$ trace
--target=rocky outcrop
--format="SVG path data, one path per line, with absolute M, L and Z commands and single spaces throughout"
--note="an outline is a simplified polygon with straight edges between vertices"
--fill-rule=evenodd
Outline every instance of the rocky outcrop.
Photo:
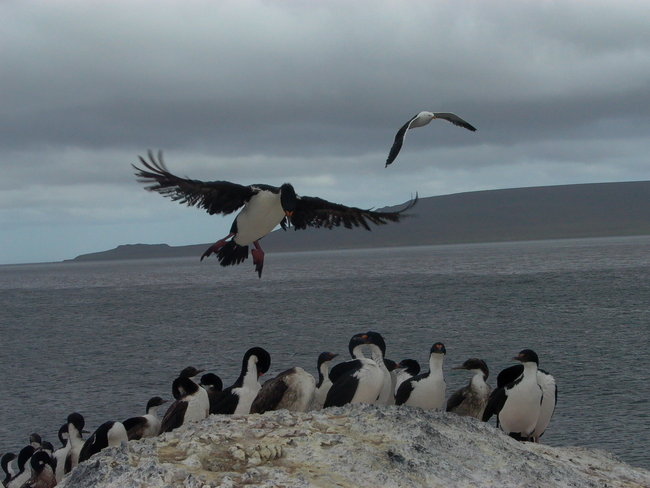
M 103 451 L 75 469 L 59 486 L 69 488 L 240 487 L 469 487 L 634 487 L 650 487 L 650 472 L 624 464 L 608 453 L 575 447 L 560 448 L 537 444 L 516 442 L 487 424 L 475 420 L 441 412 L 428 412 L 407 407 L 386 407 L 363 405 L 349 405 L 311 413 L 271 412 L 261 415 L 235 416 L 212 416 L 201 422 L 191 424 L 157 438 L 133 442 Z

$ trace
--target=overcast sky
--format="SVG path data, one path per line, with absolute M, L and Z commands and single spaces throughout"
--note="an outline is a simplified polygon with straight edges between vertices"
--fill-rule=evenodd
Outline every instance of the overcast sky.
M 292 181 L 298 193 L 362 207 L 378 207 L 405 202 L 415 193 L 430 196 L 477 190 L 546 185 L 650 179 L 650 2 L 646 1 L 376 1 L 191 1 L 55 1 L 3 0 L 0 5 L 0 263 L 56 261 L 129 243 L 193 244 L 213 241 L 227 233 L 233 217 L 211 216 L 146 191 L 135 180 L 130 164 L 149 149 L 163 150 L 170 171 L 197 179 L 276 184 Z M 420 110 L 455 112 L 479 129 L 473 133 L 440 120 L 410 132 L 396 162 L 385 170 L 384 163 L 397 129 Z

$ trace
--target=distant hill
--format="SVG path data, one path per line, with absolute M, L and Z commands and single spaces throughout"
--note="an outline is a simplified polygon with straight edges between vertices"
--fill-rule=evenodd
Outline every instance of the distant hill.
M 344 228 L 276 231 L 264 238 L 263 245 L 266 252 L 300 251 L 443 244 L 617 236 L 650 234 L 650 181 L 633 182 L 566 185 L 469 192 L 440 196 L 422 198 L 409 213 L 411 217 L 399 223 L 376 227 L 370 232 L 360 229 L 349 230 Z M 148 245 L 144 244 L 126 245 L 107 251 L 77 256 L 74 261 L 192 256 L 199 256 L 211 243 L 174 247 L 164 244 Z

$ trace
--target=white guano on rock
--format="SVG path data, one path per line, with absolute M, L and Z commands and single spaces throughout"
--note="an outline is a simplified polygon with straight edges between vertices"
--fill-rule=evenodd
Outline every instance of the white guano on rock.
M 629 466 L 605 452 L 575 447 L 560 448 L 539 444 L 516 442 L 491 426 L 472 418 L 402 406 L 374 406 L 357 404 L 305 413 L 293 413 L 283 410 L 244 416 L 212 415 L 201 422 L 194 422 L 156 438 L 133 441 L 116 448 L 108 448 L 77 467 L 58 485 L 64 488 L 141 488 L 172 487 L 195 488 L 220 487 L 309 487 L 314 486 L 363 487 L 537 487 L 641 488 L 650 486 L 650 471 Z

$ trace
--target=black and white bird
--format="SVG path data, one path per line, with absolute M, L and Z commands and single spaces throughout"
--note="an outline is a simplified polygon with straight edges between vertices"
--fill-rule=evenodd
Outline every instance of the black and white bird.
M 64 472 L 67 473 L 77 466 L 81 449 L 83 448 L 84 442 L 82 435 L 88 431 L 84 431 L 85 419 L 81 414 L 75 412 L 68 415 L 67 422 L 68 442 L 70 446 L 65 462 Z
M 537 380 L 542 390 L 543 396 L 542 402 L 540 408 L 540 414 L 536 423 L 534 431 L 531 437 L 531 441 L 539 442 L 539 438 L 543 435 L 549 424 L 555 409 L 557 402 L 557 385 L 554 377 L 545 370 L 538 368 L 537 373 Z M 523 366 L 519 364 L 507 368 L 501 371 L 497 378 L 497 386 L 501 387 L 513 381 L 520 376 L 523 371 Z
M 446 384 L 444 378 L 443 365 L 446 349 L 443 343 L 439 342 L 433 344 L 430 349 L 429 362 L 429 371 L 415 376 L 403 382 L 398 389 L 395 399 L 397 405 L 405 405 L 423 408 L 429 410 L 440 409 L 444 407 L 446 388 Z
M 14 452 L 9 452 L 4 454 L 0 460 L 0 465 L 5 475 L 2 482 L 5 487 L 10 480 L 17 472 L 13 469 L 12 465 L 13 461 L 17 459 L 17 457 Z
M 386 161 L 385 167 L 391 164 L 397 157 L 402 147 L 407 131 L 414 128 L 425 126 L 435 119 L 440 119 L 448 121 L 455 125 L 462 127 L 471 131 L 476 131 L 476 128 L 456 115 L 452 113 L 437 112 L 421 111 L 404 124 L 399 130 L 396 135 L 388 157 Z
M 346 362 L 337 364 L 330 372 L 330 378 L 333 383 L 326 397 L 324 408 L 335 406 L 341 406 L 351 403 L 365 403 L 372 404 L 376 403 L 382 392 L 385 379 L 384 372 L 375 358 L 380 358 L 383 366 L 383 355 L 385 351 L 385 343 L 382 336 L 375 332 L 354 335 L 349 342 L 349 350 L 354 359 Z M 363 357 L 361 350 L 365 346 L 370 346 L 373 359 Z
M 266 373 L 270 367 L 271 361 L 270 354 L 264 349 L 260 347 L 253 347 L 246 352 L 243 358 L 241 372 L 234 384 L 224 390 L 222 398 L 216 406 L 215 413 L 222 414 L 246 414 L 250 413 L 251 406 L 261 388 L 259 381 L 259 377 Z
M 90 437 L 85 442 L 79 454 L 79 463 L 83 462 L 87 460 L 92 456 L 104 449 L 108 447 L 118 447 L 124 442 L 128 442 L 128 437 L 126 429 L 122 422 L 114 421 L 107 421 L 100 425 Z
M 38 450 L 32 457 L 30 461 L 31 469 L 31 475 L 28 481 L 23 484 L 21 488 L 52 488 L 57 485 L 57 481 L 55 477 L 54 466 L 53 460 L 47 452 L 43 450 Z
M 54 452 L 54 448 L 51 442 L 47 441 L 43 441 L 41 445 L 40 450 L 46 452 L 51 458 Z
M 180 374 L 172 383 L 172 395 L 176 399 L 170 406 L 163 417 L 161 423 L 160 432 L 169 432 L 179 427 L 188 422 L 203 420 L 209 415 L 210 411 L 209 397 L 205 389 L 191 379 L 203 371 L 191 366 L 182 370 Z
M 215 414 L 217 406 L 224 394 L 223 389 L 223 383 L 220 377 L 213 373 L 205 373 L 200 380 L 200 384 L 206 391 L 208 395 L 210 408 L 210 414 Z
M 154 191 L 181 203 L 202 208 L 210 214 L 229 214 L 243 207 L 235 219 L 227 236 L 216 242 L 203 253 L 202 259 L 214 253 L 222 266 L 239 264 L 248 258 L 249 245 L 254 247 L 251 252 L 256 271 L 261 278 L 265 255 L 258 241 L 280 225 L 285 229 L 289 223 L 297 230 L 309 227 L 331 228 L 342 225 L 347 228 L 360 227 L 370 230 L 370 223 L 378 225 L 399 221 L 403 216 L 403 212 L 413 207 L 417 200 L 417 196 L 399 211 L 387 212 L 360 209 L 330 202 L 320 198 L 297 195 L 292 185 L 287 182 L 279 187 L 262 184 L 242 185 L 226 181 L 212 181 L 206 182 L 178 177 L 167 171 L 160 152 L 157 158 L 149 151 L 149 161 L 139 157 L 144 169 L 136 166 L 138 181 L 148 184 L 147 190 Z
M 485 361 L 477 358 L 470 358 L 461 365 L 453 368 L 455 370 L 466 370 L 473 374 L 468 384 L 454 393 L 448 398 L 446 411 L 455 413 L 462 416 L 470 416 L 475 418 L 481 420 L 492 389 L 486 382 L 489 375 L 489 370 Z
M 270 411 L 284 409 L 296 412 L 306 412 L 312 402 L 316 387 L 316 383 L 313 376 L 300 367 L 293 367 L 266 381 L 262 386 L 251 406 L 250 413 L 257 413 L 261 414 Z
M 488 421 L 492 415 L 497 415 L 497 424 L 505 433 L 518 440 L 528 440 L 532 438 L 540 413 L 543 393 L 537 379 L 538 365 L 539 361 L 537 353 L 530 349 L 524 349 L 513 359 L 522 363 L 521 373 L 512 380 L 513 373 L 516 369 L 510 370 L 509 374 L 500 373 L 502 381 L 497 380 L 497 387 L 491 394 L 483 415 L 482 421 Z
M 310 410 L 318 410 L 322 409 L 328 392 L 332 384 L 332 382 L 329 376 L 329 364 L 338 354 L 325 351 L 319 354 L 317 362 L 318 379 L 316 383 L 316 388 Z
M 413 377 L 419 374 L 421 369 L 419 364 L 417 360 L 408 358 L 404 358 L 397 365 L 395 372 L 395 386 L 394 393 L 396 394 L 399 387 L 404 381 Z
M 34 446 L 28 445 L 21 449 L 18 455 L 17 464 L 17 471 L 8 482 L 6 485 L 7 488 L 20 488 L 31 478 L 31 466 L 29 462 L 35 452 Z
M 31 444 L 34 448 L 34 449 L 38 450 L 41 448 L 42 444 L 42 440 L 41 436 L 37 433 L 33 433 L 29 435 L 30 446 Z
M 58 432 L 58 437 L 62 445 L 59 449 L 55 450 L 52 456 L 55 467 L 55 476 L 57 483 L 63 479 L 65 472 L 66 460 L 69 454 L 71 445 L 70 445 L 68 433 L 68 424 L 64 423 L 60 428 Z
M 161 427 L 161 420 L 156 413 L 159 406 L 163 405 L 167 401 L 158 396 L 154 396 L 148 400 L 146 407 L 145 414 L 141 416 L 131 417 L 122 422 L 127 432 L 128 440 L 138 440 L 144 438 L 155 437 L 160 433 Z

